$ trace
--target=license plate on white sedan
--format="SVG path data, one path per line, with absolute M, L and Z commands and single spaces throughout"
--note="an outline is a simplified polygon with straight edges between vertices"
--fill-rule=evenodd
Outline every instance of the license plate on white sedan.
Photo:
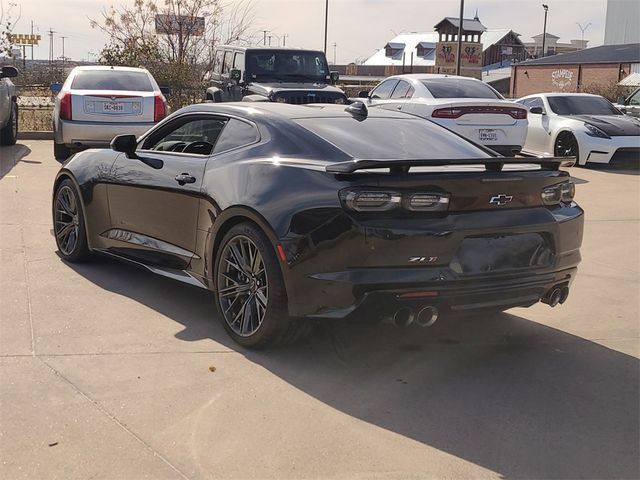
M 482 142 L 486 142 L 497 141 L 498 139 L 498 134 L 497 130 L 493 129 L 479 129 L 479 141 Z
M 124 103 L 118 102 L 104 102 L 103 105 L 103 112 L 108 113 L 117 113 L 124 112 L 125 108 Z

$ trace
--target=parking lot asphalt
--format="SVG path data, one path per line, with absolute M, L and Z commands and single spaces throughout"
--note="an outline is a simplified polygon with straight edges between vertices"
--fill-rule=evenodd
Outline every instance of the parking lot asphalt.
M 635 172 L 571 168 L 577 187 L 577 200 L 586 211 L 583 263 L 566 304 L 554 309 L 542 304 L 492 317 L 439 322 L 430 329 L 324 323 L 307 340 L 285 349 L 249 352 L 232 343 L 215 317 L 211 294 L 104 258 L 80 265 L 65 264 L 56 254 L 50 216 L 51 185 L 60 164 L 53 160 L 51 141 L 28 141 L 0 149 L 0 478 L 70 479 L 105 478 L 369 478 L 638 478 L 639 470 L 640 176 Z

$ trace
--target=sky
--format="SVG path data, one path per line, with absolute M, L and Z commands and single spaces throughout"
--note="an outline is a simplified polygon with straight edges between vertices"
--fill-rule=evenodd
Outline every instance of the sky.
M 329 0 L 328 59 L 333 62 L 335 42 L 338 65 L 360 59 L 365 59 L 391 39 L 396 33 L 433 31 L 433 26 L 445 16 L 459 16 L 459 0 Z M 577 22 L 584 26 L 591 23 L 584 35 L 592 47 L 603 43 L 607 0 L 506 0 L 465 0 L 465 18 L 473 18 L 477 9 L 479 18 L 488 29 L 509 28 L 521 34 L 522 41 L 531 41 L 531 36 L 542 32 L 544 18 L 542 3 L 549 4 L 547 31 L 560 37 L 562 42 L 582 38 Z M 94 58 L 106 41 L 103 35 L 89 26 L 89 18 L 99 18 L 101 10 L 112 5 L 130 4 L 134 0 L 0 0 L 6 7 L 10 3 L 18 4 L 13 10 L 20 10 L 21 17 L 16 26 L 14 33 L 30 33 L 32 20 L 35 32 L 44 36 L 40 46 L 34 49 L 34 58 L 48 59 L 49 37 L 45 34 L 51 28 L 56 32 L 54 38 L 54 56 L 62 56 L 62 43 L 61 36 L 65 36 L 65 55 L 76 60 Z M 273 32 L 272 44 L 276 45 L 285 33 L 287 46 L 323 49 L 325 0 L 254 0 L 254 31 L 268 30 Z

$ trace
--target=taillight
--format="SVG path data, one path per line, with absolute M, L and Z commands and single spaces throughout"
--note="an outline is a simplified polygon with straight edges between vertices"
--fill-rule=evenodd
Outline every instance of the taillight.
M 340 197 L 348 209 L 359 212 L 383 212 L 402 208 L 406 210 L 418 212 L 440 212 L 448 210 L 450 199 L 449 193 L 403 193 L 391 191 L 359 190 L 344 190 L 340 192 Z
M 542 200 L 545 205 L 557 205 L 561 203 L 570 203 L 573 201 L 575 194 L 575 184 L 571 181 L 566 181 L 543 189 L 541 193 Z
M 60 120 L 72 120 L 72 96 L 70 92 L 64 92 L 60 98 Z
M 432 112 L 432 117 L 437 118 L 443 118 L 454 119 L 466 114 L 505 114 L 510 116 L 515 119 L 526 119 L 528 113 L 527 109 L 515 107 L 501 106 L 462 106 L 460 107 L 454 107 L 437 109 Z
M 154 97 L 154 122 L 156 123 L 160 121 L 165 118 L 166 114 L 165 98 L 160 94 L 156 94 Z

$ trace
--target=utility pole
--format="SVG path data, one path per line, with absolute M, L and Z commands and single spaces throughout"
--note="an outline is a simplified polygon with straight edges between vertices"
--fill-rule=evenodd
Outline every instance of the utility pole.
M 587 25 L 583 27 L 581 23 L 577 22 L 576 23 L 581 31 L 581 36 L 582 48 L 585 48 L 584 41 L 584 36 L 585 32 L 592 24 L 591 22 L 587 23 Z
M 461 63 L 462 41 L 463 22 L 464 8 L 464 0 L 460 0 L 460 9 L 459 20 L 457 49 L 456 62 L 456 75 L 461 75 Z
M 31 60 L 33 63 L 34 47 L 33 42 L 31 45 Z M 34 33 L 34 24 L 32 19 L 31 24 L 31 34 L 33 37 Z
M 289 35 L 287 34 L 283 34 L 282 39 L 283 43 L 283 47 L 287 46 L 286 45 L 286 37 Z
M 54 47 L 53 39 L 56 32 L 52 30 L 52 28 L 51 27 L 48 33 L 50 42 L 49 47 L 49 60 L 50 72 L 52 73 L 53 69 Z
M 542 57 L 546 56 L 545 48 L 546 44 L 546 27 L 547 23 L 548 5 L 544 4 L 542 4 L 542 6 L 544 10 L 544 20 L 543 29 L 542 50 Z
M 64 71 L 66 57 L 65 56 L 65 39 L 68 37 L 62 36 L 61 35 L 62 43 L 62 53 L 63 71 Z
M 335 41 L 333 44 L 334 51 L 333 60 L 333 64 L 336 65 L 336 58 L 337 44 Z
M 327 50 L 327 44 L 328 24 L 328 20 L 329 4 L 329 0 L 326 0 L 325 17 L 324 39 L 324 52 L 326 56 Z
M 266 46 L 267 40 L 267 30 L 264 30 L 263 32 L 264 34 L 263 45 Z

